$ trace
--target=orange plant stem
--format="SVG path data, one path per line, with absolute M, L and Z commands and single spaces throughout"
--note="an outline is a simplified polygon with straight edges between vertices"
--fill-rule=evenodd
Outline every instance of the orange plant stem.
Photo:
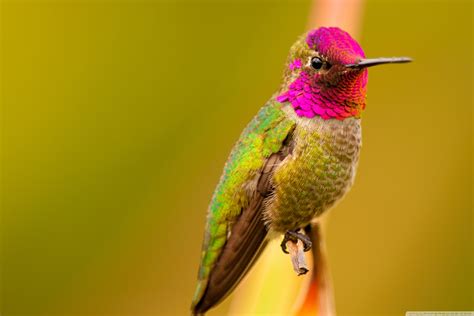
M 322 26 L 336 26 L 350 33 L 354 38 L 358 38 L 361 30 L 365 0 L 314 0 L 312 3 L 308 23 L 308 28 L 313 29 Z

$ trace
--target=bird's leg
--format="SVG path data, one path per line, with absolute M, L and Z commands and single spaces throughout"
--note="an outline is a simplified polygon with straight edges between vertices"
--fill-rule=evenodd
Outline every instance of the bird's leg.
M 286 232 L 280 246 L 281 246 L 283 252 L 288 254 L 289 252 L 288 253 L 286 242 L 291 241 L 295 243 L 300 239 L 304 246 L 304 251 L 306 252 L 310 250 L 312 246 L 312 242 L 311 242 L 309 237 L 303 233 L 299 233 L 300 228 L 296 230 L 290 230 Z

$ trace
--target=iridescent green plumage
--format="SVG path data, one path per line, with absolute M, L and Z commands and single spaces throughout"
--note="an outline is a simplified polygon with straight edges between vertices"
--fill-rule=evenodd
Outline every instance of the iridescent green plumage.
M 273 175 L 273 182 L 276 190 L 267 202 L 268 206 L 265 211 L 266 220 L 271 229 L 280 233 L 307 225 L 315 218 L 331 207 L 344 195 L 351 185 L 355 174 L 361 145 L 361 133 L 360 118 L 349 118 L 342 121 L 338 120 L 325 120 L 319 117 L 313 118 L 298 117 L 289 105 L 283 108 L 290 119 L 295 120 L 296 126 L 292 136 L 294 147 L 292 155 L 288 156 L 275 171 Z
M 202 251 L 202 256 L 198 284 L 194 299 L 194 304 L 199 301 L 205 290 L 209 275 L 214 263 L 220 254 L 227 239 L 230 226 L 241 213 L 242 209 L 249 204 L 249 192 L 254 179 L 263 166 L 266 158 L 280 150 L 283 142 L 296 123 L 288 119 L 281 109 L 282 105 L 276 101 L 272 101 L 262 108 L 245 129 L 234 147 L 224 168 L 223 174 L 212 198 L 209 208 L 206 230 Z
M 289 104 L 270 101 L 247 126 L 230 155 L 222 176 L 210 204 L 200 267 L 198 285 L 193 302 L 194 306 L 199 303 L 205 293 L 211 274 L 216 272 L 216 263 L 222 254 L 224 247 L 242 236 L 235 236 L 231 239 L 234 224 L 257 191 L 257 180 L 270 156 L 286 148 L 285 158 L 276 162 L 269 178 L 272 190 L 261 205 L 262 215 L 259 220 L 266 223 L 267 230 L 281 233 L 308 225 L 316 217 L 329 208 L 343 196 L 352 183 L 358 159 L 361 142 L 360 119 L 350 118 L 343 121 L 314 118 L 298 117 Z M 235 256 L 231 262 L 221 262 L 220 271 L 234 272 L 232 267 L 222 268 L 226 264 L 237 265 L 241 263 Z M 241 259 L 245 265 L 240 267 L 242 275 L 253 260 L 245 256 L 244 250 L 239 249 L 243 254 Z M 240 249 L 248 246 L 251 241 L 236 242 Z M 217 283 L 229 281 L 220 277 Z

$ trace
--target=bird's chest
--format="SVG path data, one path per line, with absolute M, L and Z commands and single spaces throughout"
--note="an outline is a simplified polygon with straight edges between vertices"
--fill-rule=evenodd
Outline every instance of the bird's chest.
M 350 118 L 343 121 L 335 120 L 324 120 L 319 118 L 299 119 L 293 135 L 293 151 L 275 172 L 273 179 L 275 187 L 275 193 L 268 214 L 273 229 L 283 231 L 303 226 L 332 206 L 345 194 L 352 184 L 358 160 L 361 143 L 360 119 Z

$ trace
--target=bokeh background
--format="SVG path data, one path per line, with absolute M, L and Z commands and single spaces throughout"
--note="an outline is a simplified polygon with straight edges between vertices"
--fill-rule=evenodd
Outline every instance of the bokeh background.
M 1 1 L 1 102 L 2 108 L 1 315 L 187 315 L 195 283 L 207 205 L 228 153 L 241 130 L 278 86 L 289 46 L 306 28 L 310 1 L 78 1 Z M 403 1 L 367 0 L 360 41 L 369 57 L 405 55 L 416 59 L 412 64 L 371 68 L 369 74 L 368 105 L 363 118 L 364 143 L 356 185 L 329 217 L 326 238 L 339 315 L 402 315 L 408 310 L 474 310 L 472 174 L 473 1 Z M 209 315 L 225 315 L 230 305 L 230 298 Z M 273 285 L 284 289 L 275 276 Z

